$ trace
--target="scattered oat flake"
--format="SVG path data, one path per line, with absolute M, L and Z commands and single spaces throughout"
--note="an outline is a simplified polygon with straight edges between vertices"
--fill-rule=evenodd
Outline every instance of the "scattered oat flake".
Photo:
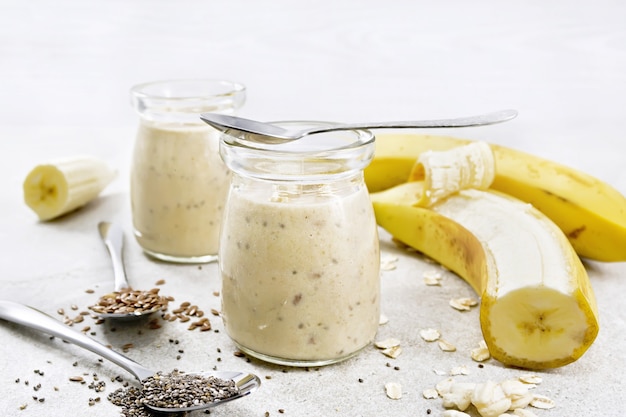
M 375 346 L 380 349 L 386 349 L 399 346 L 401 344 L 400 340 L 393 338 L 389 338 L 379 341 L 375 342 Z
M 386 384 L 385 385 L 385 391 L 388 398 L 396 400 L 402 398 L 402 389 L 400 384 L 395 382 L 390 382 Z
M 389 321 L 389 319 L 387 315 L 381 313 L 379 319 L 379 325 L 383 325 L 388 323 Z
M 423 391 L 423 397 L 426 399 L 436 399 L 440 396 L 439 395 L 436 389 L 434 389 L 430 388 L 432 389 L 427 389 Z
M 452 352 L 456 351 L 456 347 L 450 343 L 442 339 L 439 339 L 438 341 L 438 345 L 442 351 L 448 352 Z
M 449 300 L 449 305 L 457 310 L 462 311 L 468 311 L 473 307 L 477 305 L 478 303 L 475 299 L 467 297 L 463 297 L 459 298 Z
M 533 399 L 530 403 L 531 406 L 540 409 L 550 409 L 555 407 L 555 402 L 549 398 L 543 395 L 537 394 L 535 394 Z
M 534 374 L 526 374 L 519 377 L 519 380 L 524 383 L 529 384 L 539 384 L 543 381 L 542 380 L 541 376 Z
M 431 342 L 435 341 L 439 339 L 441 335 L 439 331 L 435 329 L 431 328 L 427 328 L 426 329 L 422 329 L 419 333 L 423 340 L 428 341 L 426 342 Z
M 447 375 L 447 372 L 443 371 L 444 370 L 433 369 L 433 372 L 437 375 L 442 376 Z
M 380 269 L 384 271 L 388 271 L 395 270 L 397 266 L 396 264 L 398 260 L 398 258 L 394 256 L 385 256 L 381 258 L 380 267 Z
M 441 286 L 442 274 L 438 271 L 430 270 L 432 271 L 426 271 L 423 275 L 424 283 L 429 286 Z
M 537 417 L 537 415 L 531 411 L 526 409 L 518 408 L 514 410 L 513 411 L 513 415 L 519 417 Z
M 438 393 L 442 396 L 447 393 L 451 390 L 454 383 L 455 383 L 454 378 L 450 377 L 450 378 L 445 379 L 436 384 L 435 388 Z
M 391 346 L 393 347 L 386 348 L 382 350 L 382 353 L 386 356 L 394 359 L 398 357 L 402 352 L 402 348 L 399 346 Z
M 454 376 L 461 375 L 469 375 L 470 373 L 468 369 L 465 365 L 461 365 L 453 368 L 450 371 L 450 375 Z
M 158 279 L 160 280 L 156 281 L 155 285 L 160 286 L 158 285 L 163 285 L 167 282 L 163 279 Z
M 483 362 L 487 360 L 491 357 L 489 350 L 484 340 L 479 341 L 479 346 L 475 348 L 470 351 L 470 355 L 473 360 L 477 362 Z

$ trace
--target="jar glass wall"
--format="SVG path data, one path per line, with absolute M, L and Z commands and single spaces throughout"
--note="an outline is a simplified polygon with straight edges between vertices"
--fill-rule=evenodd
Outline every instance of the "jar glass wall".
M 199 119 L 199 114 L 205 112 L 234 113 L 245 102 L 245 88 L 241 84 L 219 80 L 173 80 L 136 85 L 131 90 L 132 103 L 140 118 L 132 158 L 130 192 L 133 223 L 136 240 L 147 254 L 164 261 L 193 263 L 214 261 L 217 257 L 222 215 L 231 174 L 219 156 L 219 133 Z
M 380 286 L 379 279 L 379 244 L 372 206 L 363 179 L 363 169 L 370 161 L 373 154 L 374 137 L 367 131 L 350 131 L 316 135 L 285 145 L 258 145 L 224 136 L 220 147 L 222 156 L 233 173 L 222 229 L 219 264 L 222 281 L 222 315 L 227 333 L 243 352 L 266 361 L 294 366 L 318 366 L 337 362 L 353 356 L 374 339 L 379 323 Z

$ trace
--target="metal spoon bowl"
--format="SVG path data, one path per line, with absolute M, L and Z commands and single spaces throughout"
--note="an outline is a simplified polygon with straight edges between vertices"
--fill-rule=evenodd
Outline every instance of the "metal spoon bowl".
M 9 301 L 0 301 L 0 319 L 18 324 L 55 336 L 84 348 L 118 365 L 130 373 L 141 382 L 150 377 L 154 376 L 157 372 L 144 367 L 131 359 L 111 349 L 82 333 L 73 330 L 59 321 L 44 313 L 32 307 Z M 154 407 L 149 404 L 144 405 L 151 410 L 164 413 L 176 413 L 207 409 L 214 407 L 233 400 L 241 398 L 250 394 L 260 387 L 261 381 L 256 375 L 243 372 L 221 371 L 193 373 L 205 377 L 213 376 L 221 379 L 234 381 L 239 389 L 239 394 L 218 401 L 190 406 L 191 407 L 169 408 Z
M 284 128 L 276 125 L 234 116 L 216 113 L 204 113 L 200 115 L 201 120 L 210 125 L 219 131 L 236 138 L 251 142 L 267 144 L 279 144 L 296 140 L 311 134 L 342 130 L 394 128 L 450 128 L 483 126 L 507 121 L 515 118 L 518 114 L 516 110 L 502 110 L 496 112 L 480 115 L 450 119 L 415 121 L 378 122 L 353 123 L 349 124 L 331 123 L 322 126 L 318 125 L 310 128 L 297 130 Z
M 105 245 L 110 256 L 113 268 L 114 278 L 114 291 L 118 293 L 131 290 L 124 267 L 122 255 L 124 244 L 124 237 L 122 229 L 117 224 L 103 221 L 98 224 L 99 233 Z M 146 309 L 142 310 L 136 309 L 131 312 L 97 312 L 98 316 L 104 319 L 131 320 L 145 317 L 153 313 L 161 310 L 162 306 L 156 306 L 150 309 Z

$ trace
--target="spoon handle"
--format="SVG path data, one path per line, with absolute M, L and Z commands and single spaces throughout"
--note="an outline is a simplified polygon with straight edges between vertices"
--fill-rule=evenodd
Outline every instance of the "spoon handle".
M 0 318 L 10 322 L 18 324 L 55 336 L 79 346 L 99 355 L 123 368 L 135 376 L 140 381 L 150 376 L 154 375 L 154 372 L 144 367 L 127 357 L 114 351 L 102 344 L 83 334 L 73 330 L 61 322 L 42 312 L 32 307 L 9 301 L 0 300 Z
M 128 282 L 122 259 L 122 255 L 124 239 L 123 231 L 116 223 L 100 222 L 98 228 L 102 239 L 110 255 L 112 263 L 115 281 L 114 285 L 115 291 L 120 291 L 131 288 Z
M 307 129 L 305 134 L 311 134 L 321 132 L 340 130 L 365 129 L 398 128 L 444 128 L 467 127 L 476 127 L 504 122 L 515 118 L 518 114 L 516 110 L 502 110 L 500 111 L 479 115 L 449 119 L 443 119 L 416 121 L 373 122 L 359 123 L 339 124 L 335 126 L 326 126 Z

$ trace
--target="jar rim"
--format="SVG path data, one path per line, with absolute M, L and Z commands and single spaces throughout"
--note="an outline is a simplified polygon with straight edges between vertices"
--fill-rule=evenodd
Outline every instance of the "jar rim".
M 242 175 L 273 181 L 303 181 L 315 183 L 350 176 L 364 169 L 371 161 L 374 154 L 375 136 L 371 131 L 358 129 L 314 134 L 308 135 L 301 139 L 281 144 L 264 144 L 247 141 L 224 134 L 220 136 L 220 155 L 230 170 Z M 307 121 L 291 121 L 289 122 L 277 122 L 284 126 L 287 123 L 306 123 L 309 127 L 312 123 L 328 125 L 332 122 Z M 317 139 L 325 135 L 332 146 L 323 146 L 315 147 Z M 339 136 L 353 139 L 338 146 L 331 141 Z M 307 143 L 309 147 L 303 147 Z
M 144 121 L 171 123 L 189 125 L 202 125 L 199 115 L 205 112 L 215 112 L 228 114 L 233 113 L 245 104 L 246 96 L 246 86 L 234 81 L 215 79 L 171 79 L 169 80 L 153 81 L 135 85 L 130 90 L 131 105 Z
M 196 79 L 166 79 L 147 82 L 134 85 L 130 89 L 131 95 L 138 97 L 168 100 L 193 100 L 232 95 L 245 92 L 246 88 L 244 84 L 237 82 L 228 80 L 208 78 L 206 79 L 198 78 Z M 176 91 L 189 91 L 193 88 L 194 93 L 182 93 L 172 94 Z M 205 91 L 201 94 L 197 91 Z
M 326 153 L 330 153 L 362 147 L 375 142 L 375 136 L 370 130 L 364 129 L 352 129 L 348 130 L 342 130 L 320 133 L 312 133 L 300 139 L 278 144 L 256 142 L 233 136 L 223 133 L 220 136 L 220 142 L 227 146 L 262 152 L 270 156 L 276 154 L 298 154 L 304 156 L 319 156 Z M 296 126 L 304 127 L 323 126 L 333 126 L 340 123 L 326 121 L 312 120 L 291 120 L 287 121 L 278 121 L 269 123 L 283 127 Z M 322 139 L 327 139 L 333 142 L 343 140 L 344 144 L 339 146 L 316 147 Z M 348 135 L 352 135 L 354 140 L 346 142 Z

